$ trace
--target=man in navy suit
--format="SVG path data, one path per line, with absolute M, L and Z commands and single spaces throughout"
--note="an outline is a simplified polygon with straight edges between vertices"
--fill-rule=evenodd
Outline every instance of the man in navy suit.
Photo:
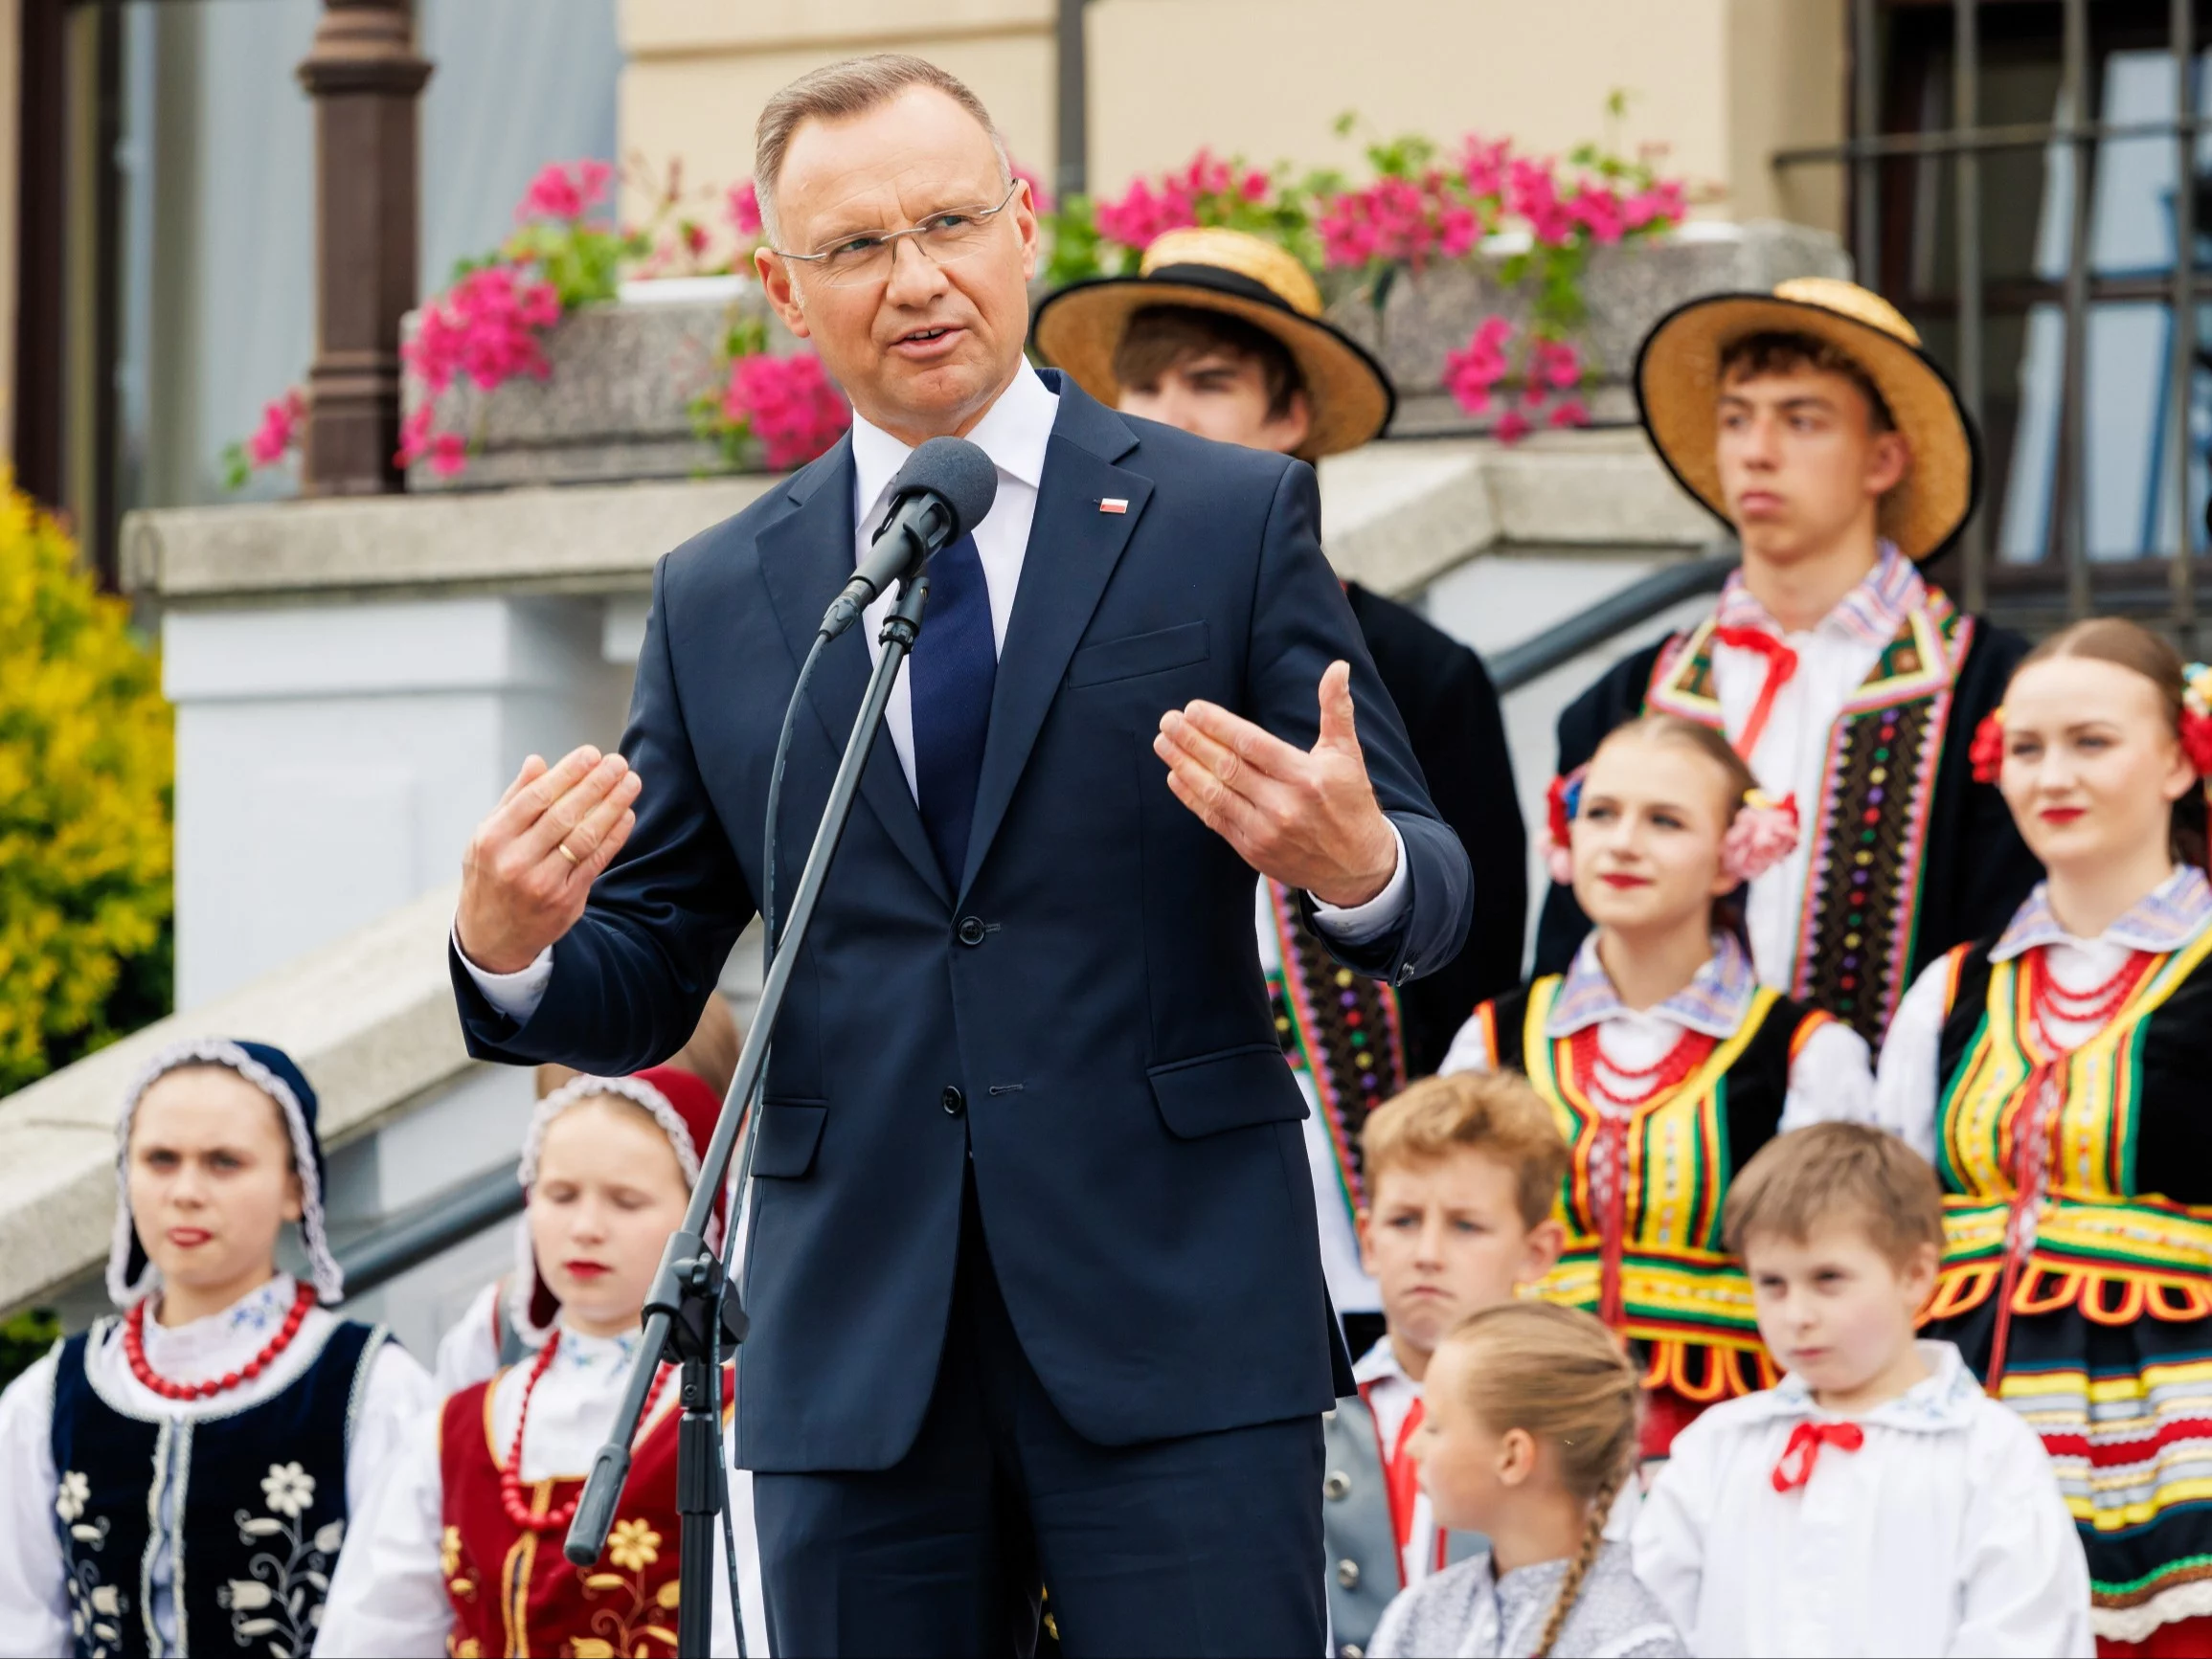
M 982 446 L 1000 472 L 990 515 L 933 561 L 929 614 L 877 744 L 778 1028 L 758 1132 L 738 1441 L 754 1487 L 773 1634 L 783 1653 L 1028 1651 L 1044 1582 L 1068 1653 L 1320 1653 L 1321 1414 L 1348 1382 L 1320 1273 L 1298 1087 L 1281 1063 L 1253 941 L 1253 870 L 1300 890 L 1313 924 L 1349 968 L 1400 982 L 1453 957 L 1471 914 L 1468 860 L 1435 811 L 1320 545 L 1312 469 L 1117 415 L 1022 359 L 1037 223 L 984 111 L 964 86 L 919 59 L 881 56 L 818 70 L 772 99 L 760 119 L 756 173 L 771 246 L 757 261 L 771 300 L 854 401 L 850 439 L 661 562 L 623 754 L 530 761 L 471 843 L 454 935 L 454 980 L 472 1053 L 625 1073 L 679 1048 L 763 888 L 761 819 L 779 720 L 819 619 L 889 507 L 888 484 L 912 445 L 950 433 Z M 789 896 L 867 679 L 885 601 L 824 656 L 788 762 L 776 891 Z

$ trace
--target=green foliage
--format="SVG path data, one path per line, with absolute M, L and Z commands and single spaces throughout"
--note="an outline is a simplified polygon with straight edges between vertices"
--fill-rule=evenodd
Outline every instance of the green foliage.
M 22 1086 L 168 1011 L 169 996 L 172 751 L 170 709 L 160 693 L 157 659 L 131 635 L 124 603 L 101 594 L 78 566 L 70 540 L 56 524 L 12 489 L 0 498 L 0 1093 Z
M 54 1313 L 50 1310 L 33 1309 L 0 1323 L 0 1389 L 4 1387 L 46 1354 L 60 1335 L 60 1329 Z

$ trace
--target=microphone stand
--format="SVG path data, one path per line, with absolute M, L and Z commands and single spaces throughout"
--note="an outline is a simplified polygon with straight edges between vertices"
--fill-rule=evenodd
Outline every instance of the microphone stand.
M 643 1337 L 612 1434 L 597 1454 L 568 1534 L 563 1553 L 580 1570 L 593 1566 L 602 1553 L 632 1459 L 631 1448 L 660 1363 L 679 1365 L 682 1416 L 679 1424 L 677 1505 L 681 1525 L 678 1653 L 701 1657 L 711 1652 L 714 1524 L 720 1510 L 720 1375 L 712 1361 L 717 1319 L 733 1347 L 743 1340 L 748 1325 L 737 1295 L 703 1237 L 736 1145 L 740 1117 L 750 1143 L 758 1114 L 742 1109 L 755 1099 L 781 1006 L 898 671 L 918 635 L 929 588 L 926 573 L 905 579 L 898 602 L 881 626 L 882 651 L 853 726 L 795 894 L 787 923 L 684 1218 L 669 1240 L 645 1300 Z M 733 1232 L 739 1222 L 744 1194 L 738 1194 L 729 1220 Z M 733 1607 L 742 1652 L 742 1608 Z

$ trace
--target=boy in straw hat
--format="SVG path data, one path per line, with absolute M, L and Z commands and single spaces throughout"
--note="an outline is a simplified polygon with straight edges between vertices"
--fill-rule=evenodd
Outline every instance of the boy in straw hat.
M 1398 707 L 1441 815 L 1459 836 L 1479 874 L 1468 941 L 1456 961 L 1400 990 L 1343 971 L 1299 923 L 1294 894 L 1262 882 L 1257 911 L 1259 941 L 1285 1050 L 1314 1110 L 1307 1122 L 1328 1285 L 1355 1346 L 1381 1334 L 1381 1305 L 1374 1282 L 1361 1269 L 1354 1217 L 1364 1202 L 1358 1147 L 1367 1110 L 1438 1065 L 1468 1008 L 1519 983 L 1526 904 L 1524 830 L 1517 810 L 1499 699 L 1477 655 L 1406 607 L 1349 583 L 1344 591 L 1385 686 Z M 1290 253 L 1258 238 L 1223 228 L 1169 231 L 1147 248 L 1139 276 L 1076 282 L 1040 304 L 1031 339 L 1040 356 L 1119 411 L 1226 442 L 1314 460 L 1363 446 L 1388 427 L 1395 397 L 1382 368 L 1358 344 L 1322 320 L 1314 280 Z
M 1916 567 L 1939 553 L 1971 513 L 1977 491 L 1977 441 L 1954 391 L 1907 321 L 1876 294 L 1839 279 L 1794 279 L 1769 294 L 1701 297 L 1664 317 L 1643 343 L 1636 376 L 1642 425 L 1680 483 L 1737 534 L 1743 557 L 1711 613 L 1691 629 L 1631 654 L 1566 710 L 1559 723 L 1560 775 L 1570 778 L 1613 727 L 1644 709 L 1675 712 L 1723 729 L 1772 796 L 1794 796 L 1805 826 L 1797 850 L 1749 886 L 1746 922 L 1760 980 L 1828 1012 L 1877 1042 L 1914 970 L 1957 943 L 1999 930 L 2039 875 L 1996 790 L 1974 780 L 1969 750 L 2025 644 L 1957 609 Z M 1564 971 L 1589 925 L 1569 888 L 1554 886 L 1545 906 L 1536 952 L 1539 974 Z

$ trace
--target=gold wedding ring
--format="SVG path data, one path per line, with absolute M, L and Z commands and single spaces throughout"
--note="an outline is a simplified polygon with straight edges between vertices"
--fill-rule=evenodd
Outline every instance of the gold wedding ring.
M 578 866 L 581 861 L 566 844 L 564 841 L 555 844 L 558 850 L 568 861 L 572 866 Z

